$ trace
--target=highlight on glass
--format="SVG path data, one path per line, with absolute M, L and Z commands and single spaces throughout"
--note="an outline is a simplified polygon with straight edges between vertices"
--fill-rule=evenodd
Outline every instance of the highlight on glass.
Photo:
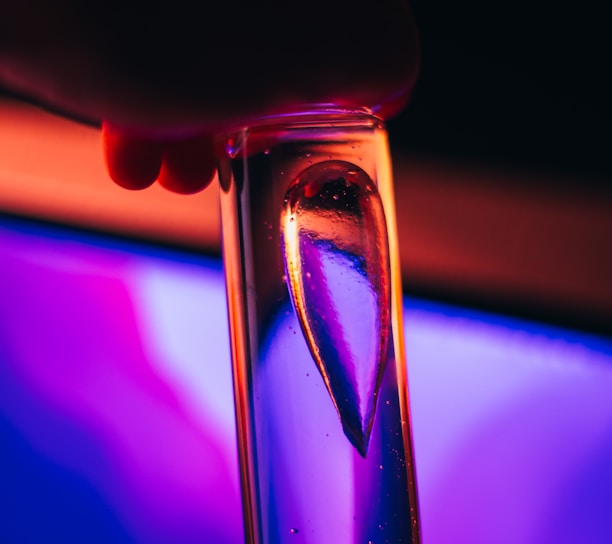
M 246 537 L 248 543 L 329 542 L 374 544 L 388 542 L 420 543 L 420 535 L 402 330 L 402 305 L 390 161 L 386 133 L 382 121 L 368 112 L 326 109 L 270 119 L 220 137 L 226 153 L 219 165 L 224 259 L 229 311 L 233 374 Z

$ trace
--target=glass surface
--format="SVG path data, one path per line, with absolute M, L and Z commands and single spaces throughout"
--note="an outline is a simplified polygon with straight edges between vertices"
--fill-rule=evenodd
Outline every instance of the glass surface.
M 398 269 L 390 166 L 385 129 L 377 118 L 362 114 L 295 117 L 242 131 L 227 137 L 227 158 L 220 166 L 224 260 L 228 293 L 238 430 L 247 541 L 251 543 L 320 542 L 348 543 L 420 542 L 402 335 L 400 278 Z

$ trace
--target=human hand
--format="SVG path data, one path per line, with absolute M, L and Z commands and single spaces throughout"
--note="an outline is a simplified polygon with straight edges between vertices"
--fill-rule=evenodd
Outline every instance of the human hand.
M 145 2 L 138 0 L 56 0 L 24 0 L 4 6 L 0 29 L 0 85 L 24 95 L 58 111 L 102 125 L 103 147 L 110 175 L 119 185 L 134 189 L 145 188 L 156 180 L 173 192 L 192 193 L 204 188 L 213 177 L 216 162 L 212 135 L 224 129 L 244 125 L 256 118 L 295 110 L 305 104 L 333 103 L 339 106 L 370 108 L 386 118 L 401 110 L 413 86 L 418 65 L 418 40 L 413 20 L 403 0 L 311 0 L 302 3 L 233 1 L 207 6 L 205 13 L 190 0 L 166 2 Z

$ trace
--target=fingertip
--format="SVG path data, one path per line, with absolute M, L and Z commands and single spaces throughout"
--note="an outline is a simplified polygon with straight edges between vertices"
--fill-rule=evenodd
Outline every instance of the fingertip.
M 114 182 L 124 188 L 132 190 L 140 190 L 148 187 L 158 178 L 162 162 L 162 154 L 163 148 L 160 142 L 135 136 L 104 121 L 102 127 L 102 141 L 104 157 L 108 173 Z
M 158 180 L 160 184 L 170 191 L 183 194 L 192 194 L 200 191 L 207 187 L 214 178 L 217 160 L 215 155 L 213 137 L 207 135 L 178 141 L 165 142 L 162 162 Z

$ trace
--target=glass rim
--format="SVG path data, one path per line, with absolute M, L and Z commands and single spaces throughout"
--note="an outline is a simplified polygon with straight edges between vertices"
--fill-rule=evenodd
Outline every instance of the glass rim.
M 299 129 L 310 125 L 323 126 L 328 125 L 332 127 L 338 124 L 342 125 L 369 122 L 376 125 L 384 125 L 384 120 L 370 109 L 363 107 L 344 107 L 333 104 L 309 104 L 285 112 L 251 119 L 240 125 L 225 129 L 219 133 L 217 137 L 223 137 L 246 131 L 267 130 L 279 127 L 286 129 L 294 128 Z
M 227 156 L 234 158 L 239 155 L 244 143 L 253 136 L 265 142 L 270 137 L 270 142 L 296 138 L 300 133 L 306 134 L 313 131 L 323 131 L 328 134 L 332 131 L 349 131 L 359 129 L 383 130 L 385 126 L 384 120 L 367 108 L 346 108 L 331 104 L 313 104 L 293 111 L 254 119 L 232 129 L 222 131 L 215 136 L 217 153 L 220 157 Z

